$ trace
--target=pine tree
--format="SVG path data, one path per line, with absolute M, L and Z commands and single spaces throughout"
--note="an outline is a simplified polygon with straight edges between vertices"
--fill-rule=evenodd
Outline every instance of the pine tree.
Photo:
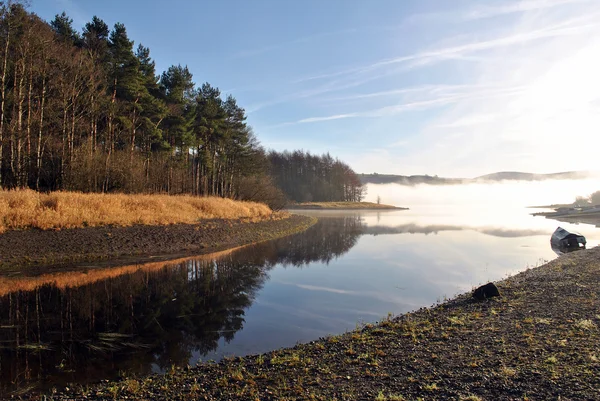
M 139 128 L 142 134 L 138 136 L 139 146 L 145 156 L 145 174 L 146 184 L 148 184 L 152 149 L 164 149 L 166 145 L 162 136 L 162 131 L 159 127 L 167 114 L 167 109 L 165 101 L 160 98 L 161 93 L 157 76 L 155 70 L 155 63 L 150 57 L 150 50 L 140 44 L 137 49 L 136 56 L 139 62 L 139 72 L 141 76 L 142 83 L 139 100 L 140 113 Z
M 56 14 L 54 20 L 50 24 L 52 28 L 57 35 L 60 41 L 71 45 L 76 44 L 80 44 L 81 39 L 79 35 L 73 27 L 73 20 L 67 16 L 66 12 L 63 11 L 60 15 Z
M 194 127 L 194 131 L 196 135 L 197 152 L 196 156 L 201 166 L 203 180 L 201 189 L 201 193 L 207 195 L 217 195 L 217 179 L 219 166 L 217 160 L 218 152 L 225 135 L 225 124 L 227 116 L 224 108 L 219 89 L 214 87 L 207 83 L 204 83 L 201 88 L 197 97 L 197 104 Z
M 167 115 L 161 124 L 164 133 L 164 137 L 168 144 L 175 153 L 179 149 L 180 153 L 184 147 L 190 147 L 194 145 L 194 137 L 192 129 L 193 114 L 195 109 L 195 102 L 196 92 L 193 77 L 188 68 L 179 65 L 169 67 L 169 69 L 161 75 L 160 83 L 160 87 L 167 109 Z

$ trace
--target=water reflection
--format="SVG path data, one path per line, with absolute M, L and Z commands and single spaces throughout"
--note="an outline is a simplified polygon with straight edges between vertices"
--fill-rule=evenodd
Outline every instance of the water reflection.
M 32 385 L 40 387 L 118 377 L 119 372 L 143 374 L 168 369 L 172 364 L 185 365 L 197 354 L 204 355 L 218 348 L 220 340 L 228 343 L 243 326 L 245 313 L 268 278 L 268 271 L 277 264 L 300 267 L 316 261 L 328 263 L 353 247 L 362 231 L 360 216 L 348 216 L 340 219 L 320 221 L 305 234 L 238 249 L 234 251 L 173 262 L 59 274 L 38 275 L 34 277 L 2 278 L 0 282 L 0 349 L 2 393 Z
M 1 317 L 0 340 L 3 346 L 0 352 L 3 363 L 1 374 L 3 383 L 36 379 L 50 380 L 55 384 L 66 380 L 85 381 L 102 377 L 112 378 L 120 371 L 151 372 L 153 364 L 164 369 L 175 363 L 188 360 L 193 350 L 207 352 L 215 348 L 220 337 L 230 340 L 243 324 L 244 309 L 250 306 L 257 290 L 263 285 L 267 273 L 258 265 L 241 266 L 229 258 L 217 262 L 193 260 L 156 271 L 139 271 L 87 285 L 62 289 L 47 284 L 35 290 L 12 293 L 0 299 Z
M 521 237 L 525 237 L 535 235 L 542 235 L 546 234 L 546 230 L 518 229 L 494 228 L 485 228 L 469 227 L 454 225 L 419 225 L 412 223 L 396 226 L 379 226 L 365 227 L 362 233 L 371 235 L 394 234 L 436 234 L 443 231 L 454 231 L 473 230 L 485 234 L 493 236 L 510 238 Z M 377 216 L 378 222 L 381 216 Z
M 167 370 L 173 365 L 184 365 L 201 360 L 263 352 L 355 328 L 360 321 L 375 321 L 390 312 L 401 313 L 428 305 L 484 282 L 496 280 L 553 256 L 548 238 L 556 228 L 556 222 L 530 216 L 525 209 L 511 221 L 501 224 L 482 222 L 472 213 L 461 214 L 455 209 L 434 207 L 427 211 L 355 212 L 309 212 L 320 221 L 303 234 L 219 253 L 174 261 L 61 273 L 49 272 L 32 276 L 0 277 L 0 392 L 5 394 L 18 388 L 60 386 L 69 382 L 87 382 L 115 378 L 122 372 L 142 374 Z M 585 234 L 591 247 L 599 243 L 600 232 L 592 227 L 578 230 Z

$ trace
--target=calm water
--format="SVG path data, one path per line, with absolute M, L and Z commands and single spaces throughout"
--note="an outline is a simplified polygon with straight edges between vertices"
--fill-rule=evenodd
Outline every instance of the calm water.
M 141 374 L 168 370 L 172 365 L 184 365 L 225 356 L 258 353 L 353 329 L 362 322 L 373 322 L 390 313 L 397 314 L 432 304 L 490 280 L 497 280 L 556 257 L 549 245 L 550 235 L 558 225 L 585 234 L 590 248 L 600 243 L 600 229 L 590 225 L 573 225 L 531 216 L 523 206 L 484 202 L 436 202 L 413 205 L 409 211 L 368 212 L 306 212 L 319 218 L 319 222 L 305 233 L 224 253 L 171 262 L 124 267 L 119 270 L 101 269 L 31 277 L 0 277 L 0 372 L 2 393 L 20 388 L 58 386 L 72 381 L 85 382 L 118 377 L 120 372 Z

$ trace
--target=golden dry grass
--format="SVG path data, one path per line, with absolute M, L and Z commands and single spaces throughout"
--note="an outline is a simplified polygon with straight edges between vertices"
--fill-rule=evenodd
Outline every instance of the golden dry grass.
M 0 297 L 19 291 L 32 291 L 45 285 L 53 285 L 61 289 L 77 287 L 120 276 L 133 273 L 141 270 L 150 272 L 160 270 L 167 266 L 177 265 L 192 260 L 197 261 L 201 260 L 206 261 L 210 261 L 218 259 L 228 255 L 235 251 L 243 248 L 249 245 L 246 245 L 222 251 L 208 254 L 182 258 L 172 260 L 114 267 L 92 269 L 87 271 L 77 271 L 50 273 L 29 277 L 4 277 L 0 276 Z
M 237 201 L 215 197 L 174 196 L 166 195 L 86 194 L 75 192 L 56 192 L 45 194 L 30 190 L 5 191 L 0 191 L 0 233 L 7 230 L 32 228 L 47 229 L 56 229 L 110 225 L 128 226 L 136 224 L 153 225 L 162 225 L 180 223 L 195 223 L 200 220 L 218 218 L 260 220 L 272 215 L 271 208 L 261 203 Z

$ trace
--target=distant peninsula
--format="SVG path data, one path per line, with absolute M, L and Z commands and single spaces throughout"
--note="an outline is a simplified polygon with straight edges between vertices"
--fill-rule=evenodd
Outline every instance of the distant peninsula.
M 295 203 L 286 206 L 286 209 L 301 210 L 377 210 L 408 210 L 408 208 L 369 202 L 303 202 L 301 203 Z
M 498 172 L 472 178 L 450 178 L 427 175 L 415 175 L 407 176 L 403 175 L 383 174 L 374 173 L 370 174 L 359 174 L 359 178 L 363 184 L 389 184 L 412 185 L 424 184 L 435 185 L 451 185 L 486 182 L 517 181 L 567 180 L 588 178 L 594 174 L 588 171 L 576 171 L 541 174 L 521 172 Z

